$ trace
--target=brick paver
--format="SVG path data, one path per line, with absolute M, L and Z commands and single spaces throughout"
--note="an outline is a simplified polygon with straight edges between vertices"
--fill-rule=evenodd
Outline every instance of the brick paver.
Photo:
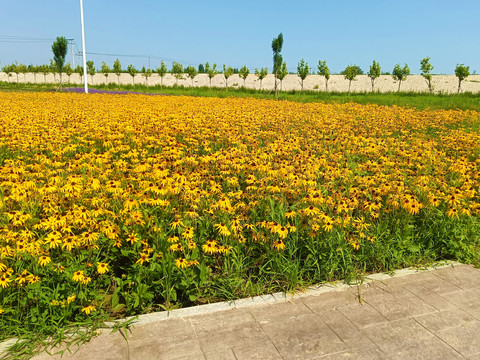
M 480 359 L 480 270 L 468 265 L 459 265 L 376 281 L 363 285 L 304 295 L 278 300 L 282 296 L 267 297 L 269 303 L 262 304 L 260 298 L 238 302 L 239 308 L 149 322 L 141 322 L 130 329 L 127 342 L 119 333 L 111 334 L 106 330 L 99 336 L 81 347 L 75 355 L 64 355 L 62 359 L 205 359 L 209 360 L 278 359 Z M 44 353 L 33 359 L 40 360 L 56 358 Z

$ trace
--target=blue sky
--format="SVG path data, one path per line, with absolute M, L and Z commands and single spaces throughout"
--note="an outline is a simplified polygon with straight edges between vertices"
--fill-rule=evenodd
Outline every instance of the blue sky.
M 283 56 L 289 69 L 294 72 L 300 59 L 304 58 L 315 71 L 319 59 L 326 60 L 333 73 L 339 72 L 349 65 L 357 64 L 366 72 L 374 59 L 380 63 L 383 71 L 391 71 L 396 63 L 407 63 L 413 73 L 419 73 L 420 60 L 429 55 L 435 73 L 452 74 L 457 63 L 469 64 L 471 72 L 480 72 L 480 20 L 480 0 L 409 0 L 279 1 L 268 0 L 258 1 L 200 1 L 196 0 L 166 1 L 84 0 L 86 47 L 88 58 L 99 68 L 103 60 L 111 66 L 118 56 L 124 69 L 130 63 L 139 68 L 149 65 L 148 55 L 152 69 L 156 68 L 163 58 L 169 67 L 174 59 L 186 66 L 207 62 L 240 67 L 245 64 L 251 69 L 272 66 L 271 42 L 281 31 L 284 36 Z M 80 0 L 36 0 L 12 1 L 2 0 L 0 10 L 0 66 L 17 61 L 24 64 L 47 64 L 52 57 L 51 44 L 58 35 L 76 40 L 75 52 L 81 51 Z M 66 61 L 72 62 L 70 46 Z

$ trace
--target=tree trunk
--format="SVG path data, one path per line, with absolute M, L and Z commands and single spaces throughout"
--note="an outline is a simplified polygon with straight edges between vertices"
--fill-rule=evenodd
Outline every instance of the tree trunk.
M 372 92 L 374 92 L 374 79 L 371 79 L 372 88 Z
M 462 81 L 459 77 L 459 84 L 458 86 L 457 95 L 460 91 L 461 85 L 461 81 Z
M 260 91 L 262 88 L 262 83 L 263 79 L 260 79 Z
M 120 75 L 117 75 L 117 79 L 118 87 L 120 84 L 119 80 L 120 76 Z
M 274 81 L 275 83 L 274 82 L 275 97 L 277 97 L 277 72 L 275 72 L 274 77 Z
M 325 83 L 326 88 L 326 92 L 328 92 L 328 79 L 326 79 L 326 85 Z
M 397 92 L 401 91 L 400 90 L 401 83 L 402 79 L 401 81 L 400 79 L 398 88 Z
M 349 86 L 348 93 L 350 93 L 351 85 L 351 81 L 353 80 L 349 80 Z

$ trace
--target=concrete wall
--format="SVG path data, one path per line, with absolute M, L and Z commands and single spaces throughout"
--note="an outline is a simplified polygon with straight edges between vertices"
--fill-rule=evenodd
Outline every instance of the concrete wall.
M 458 79 L 453 75 L 433 75 L 432 85 L 435 93 L 457 93 Z M 113 73 L 105 77 L 102 73 L 98 73 L 93 76 L 88 75 L 88 83 L 95 85 L 109 83 L 132 84 L 134 79 L 128 74 L 122 73 L 119 78 Z M 425 79 L 420 75 L 410 75 L 401 85 L 401 91 L 428 92 L 428 88 Z M 48 75 L 28 73 L 24 74 L 18 74 L 18 83 L 53 83 L 59 81 L 59 75 L 48 74 Z M 383 75 L 375 81 L 375 91 L 386 92 L 398 91 L 398 83 L 389 75 Z M 348 92 L 349 81 L 345 79 L 343 75 L 332 75 L 328 83 L 328 91 Z M 209 77 L 205 74 L 199 74 L 192 80 L 185 75 L 183 79 L 178 80 L 179 85 L 196 87 L 209 86 Z M 304 89 L 325 91 L 325 79 L 318 75 L 309 75 L 304 82 Z M 351 92 L 358 92 L 371 91 L 371 82 L 367 75 L 359 75 L 356 80 L 351 82 Z M 480 92 L 480 75 L 471 75 L 462 82 L 461 92 Z M 158 74 L 154 73 L 148 80 L 148 85 L 153 86 L 162 83 L 166 86 L 171 86 L 177 83 L 177 79 L 171 74 L 166 74 L 162 80 Z M 296 75 L 287 75 L 281 84 L 282 90 L 301 90 L 301 79 Z M 260 89 L 260 80 L 251 73 L 245 81 L 245 87 L 250 88 Z M 228 87 L 240 87 L 244 85 L 244 80 L 234 73 L 228 80 Z M 270 74 L 261 82 L 261 89 L 273 89 L 274 83 L 274 76 Z M 223 74 L 218 74 L 211 81 L 212 87 L 225 87 L 225 80 Z M 17 82 L 17 74 L 11 74 L 8 78 L 6 73 L 0 72 L 0 81 Z M 82 81 L 78 73 L 70 76 L 70 84 L 80 85 Z M 135 84 L 146 84 L 146 79 L 138 73 L 135 77 Z M 67 76 L 63 73 L 63 82 L 68 85 L 69 81 Z

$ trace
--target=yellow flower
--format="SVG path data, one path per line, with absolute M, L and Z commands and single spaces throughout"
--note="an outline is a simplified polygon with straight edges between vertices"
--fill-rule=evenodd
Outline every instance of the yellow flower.
M 76 271 L 73 275 L 72 279 L 77 282 L 82 282 L 85 276 L 84 275 L 84 271 L 78 270 L 80 271 Z
M 216 224 L 215 223 L 214 228 L 218 230 L 220 234 L 224 236 L 228 236 L 232 234 L 231 233 L 228 228 L 224 223 L 220 223 L 222 224 Z
M 44 256 L 40 256 L 38 260 L 38 264 L 41 266 L 45 266 L 49 263 L 51 262 L 51 258 L 48 256 L 42 255 Z
M 283 241 L 283 240 L 279 239 L 281 240 L 278 240 L 273 243 L 273 247 L 277 250 L 281 250 L 285 249 L 286 246 L 285 245 Z
M 144 262 L 148 262 L 151 260 L 149 259 L 148 258 L 148 254 L 144 253 L 142 253 L 141 252 L 140 257 L 136 262 L 136 263 L 140 263 L 142 266 Z
M 88 315 L 93 312 L 96 311 L 96 307 L 92 305 L 89 305 L 85 307 L 80 310 L 87 315 Z
M 207 254 L 214 254 L 216 251 L 217 250 L 216 245 L 217 244 L 215 240 L 207 240 L 206 244 L 202 245 L 202 250 Z
M 179 268 L 186 268 L 188 265 L 188 261 L 186 259 L 182 258 L 179 258 L 175 260 L 175 265 Z
M 10 286 L 11 279 L 4 274 L 0 276 L 0 285 L 2 288 L 6 288 Z
M 5 312 L 0 306 L 0 315 L 4 313 Z
M 109 271 L 108 264 L 106 263 L 101 263 L 101 262 L 97 264 L 97 271 L 99 274 L 103 274 Z
M 22 285 L 27 281 L 28 277 L 27 270 L 25 270 L 14 280 L 20 285 Z

